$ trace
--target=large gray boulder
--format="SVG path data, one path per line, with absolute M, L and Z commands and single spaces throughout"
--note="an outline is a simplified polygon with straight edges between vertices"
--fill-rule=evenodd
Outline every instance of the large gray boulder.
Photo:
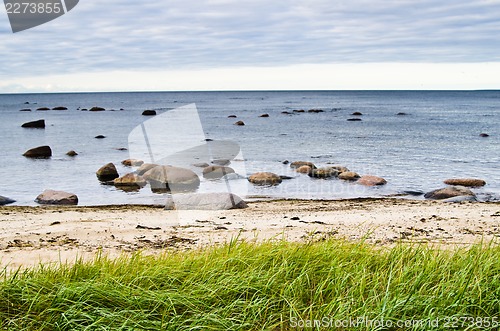
M 171 166 L 157 166 L 143 174 L 144 179 L 150 183 L 151 187 L 154 192 L 180 192 L 196 190 L 200 184 L 200 179 L 193 171 L 189 169 Z
M 13 200 L 7 197 L 1 196 L 0 197 L 0 206 L 10 204 L 15 202 L 15 200 Z
M 452 186 L 435 190 L 434 190 L 425 194 L 424 197 L 428 199 L 436 200 L 440 200 L 447 199 L 460 196 L 475 196 L 475 194 L 469 189 L 465 187 L 459 186 Z
M 30 158 L 50 158 L 52 155 L 52 151 L 50 147 L 48 146 L 38 146 L 40 147 L 33 148 L 26 151 L 23 155 L 24 156 Z
M 66 205 L 78 205 L 78 198 L 75 194 L 62 191 L 46 190 L 39 195 L 38 195 L 34 202 L 41 204 Z
M 247 204 L 238 196 L 232 193 L 222 192 L 224 193 L 205 193 L 183 194 L 175 194 L 174 196 L 167 199 L 165 209 L 170 210 L 176 209 L 179 210 L 220 210 L 239 209 L 246 208 Z
M 215 165 L 213 166 L 209 166 L 203 169 L 203 177 L 207 179 L 219 179 L 224 176 L 228 174 L 236 172 L 230 167 L 228 167 Z

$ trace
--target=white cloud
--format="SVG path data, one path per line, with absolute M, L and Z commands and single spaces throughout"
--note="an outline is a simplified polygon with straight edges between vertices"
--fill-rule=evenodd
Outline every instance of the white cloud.
M 290 0 L 262 1 L 209 0 L 205 1 L 173 0 L 166 3 L 110 0 L 105 2 L 82 1 L 68 14 L 47 24 L 16 34 L 10 32 L 6 14 L 0 15 L 0 58 L 2 62 L 1 79 L 19 80 L 23 78 L 34 79 L 38 76 L 108 72 L 149 72 L 206 70 L 211 68 L 282 67 L 310 64 L 374 63 L 453 63 L 500 62 L 500 46 L 497 41 L 500 30 L 500 3 L 496 1 L 408 1 L 355 0 L 347 1 L 313 0 L 306 1 Z

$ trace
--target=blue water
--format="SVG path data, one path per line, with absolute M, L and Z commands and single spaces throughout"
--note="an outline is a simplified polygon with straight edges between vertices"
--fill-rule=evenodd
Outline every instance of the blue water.
M 127 193 L 113 187 L 101 185 L 94 174 L 97 169 L 108 162 L 116 164 L 121 175 L 131 171 L 119 163 L 129 157 L 129 150 L 121 151 L 117 148 L 129 148 L 128 136 L 133 129 L 149 118 L 141 115 L 144 109 L 156 109 L 159 115 L 185 105 L 196 105 L 205 138 L 236 141 L 241 147 L 241 155 L 231 164 L 244 176 L 260 170 L 295 177 L 275 187 L 255 187 L 243 179 L 237 183 L 247 196 L 260 196 L 332 199 L 392 195 L 407 190 L 427 191 L 443 187 L 443 179 L 455 177 L 474 177 L 486 180 L 488 185 L 475 191 L 482 200 L 500 199 L 500 91 L 294 91 L 290 92 L 198 92 L 31 94 L 0 95 L 0 132 L 1 178 L 0 195 L 15 199 L 19 205 L 34 205 L 33 199 L 45 189 L 65 190 L 77 194 L 82 205 L 137 203 L 161 203 L 166 196 L 153 193 L 147 186 L 138 192 Z M 361 174 L 371 174 L 387 178 L 388 184 L 382 187 L 368 188 L 338 180 L 319 180 L 296 174 L 281 162 L 285 161 L 307 160 L 319 165 L 341 164 Z M 42 145 L 52 146 L 53 158 L 45 160 L 32 160 L 21 156 L 27 149 Z M 20 128 L 22 123 L 45 118 L 46 130 Z M 311 108 L 322 109 L 324 113 L 296 113 L 286 116 L 280 112 Z M 67 111 L 35 111 L 43 107 L 67 106 Z M 199 191 L 210 191 L 215 182 L 203 180 Z M 358 122 L 347 121 L 355 110 L 364 114 Z M 100 106 L 108 110 L 103 112 L 89 112 L 78 109 Z M 80 154 L 73 159 L 64 154 L 73 149 Z M 245 121 L 245 127 L 232 125 L 238 120 Z M 106 135 L 106 139 L 93 139 L 98 134 Z M 479 137 L 480 132 L 490 134 L 487 138 Z M 31 108 L 32 112 L 19 112 L 23 108 Z M 268 119 L 258 116 L 268 112 Z M 406 112 L 407 116 L 396 116 L 400 112 Z M 234 113 L 238 118 L 227 118 Z M 199 173 L 201 169 L 191 168 Z

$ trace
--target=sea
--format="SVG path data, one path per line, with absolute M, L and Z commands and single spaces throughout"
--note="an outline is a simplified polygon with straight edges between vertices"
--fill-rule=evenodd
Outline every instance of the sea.
M 77 194 L 80 205 L 162 204 L 169 193 L 155 193 L 147 186 L 131 193 L 98 181 L 95 172 L 106 163 L 113 162 L 121 175 L 131 172 L 133 168 L 122 166 L 121 161 L 130 158 L 142 159 L 148 162 L 168 159 L 168 155 L 219 141 L 231 142 L 238 146 L 237 153 L 229 155 L 230 164 L 243 178 L 221 183 L 203 178 L 200 168 L 185 164 L 201 177 L 200 192 L 227 189 L 250 200 L 263 198 L 342 199 L 365 197 L 393 197 L 424 199 L 418 193 L 444 187 L 443 179 L 470 177 L 484 179 L 488 185 L 473 190 L 481 201 L 500 201 L 500 91 L 283 91 L 84 93 L 0 94 L 0 158 L 0 195 L 16 200 L 16 205 L 36 205 L 35 198 L 46 189 L 61 190 Z M 319 179 L 296 173 L 288 164 L 294 161 L 309 161 L 318 166 L 342 165 L 362 175 L 375 175 L 387 179 L 386 186 L 368 187 L 336 179 Z M 290 178 L 275 186 L 254 186 L 245 177 L 256 172 L 272 172 Z M 54 153 L 50 159 L 29 159 L 22 155 L 27 149 L 48 144 Z M 22 123 L 45 119 L 46 129 L 21 128 Z M 198 157 L 200 162 L 211 161 L 219 157 L 209 154 Z M 156 110 L 157 116 L 143 116 L 143 110 Z M 106 111 L 92 112 L 87 110 L 94 106 L 103 107 Z M 66 155 L 70 149 L 79 153 L 74 158 Z M 62 105 L 68 110 L 51 110 Z M 235 121 L 244 121 L 244 126 L 235 125 Z M 35 110 L 41 107 L 49 107 L 48 111 Z M 322 112 L 309 112 L 312 108 Z M 102 134 L 105 139 L 95 139 Z M 351 115 L 357 111 L 363 115 Z

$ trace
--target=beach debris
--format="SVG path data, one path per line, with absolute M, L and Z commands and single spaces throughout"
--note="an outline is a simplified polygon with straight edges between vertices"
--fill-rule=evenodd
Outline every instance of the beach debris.
M 336 177 L 339 175 L 339 171 L 337 169 L 330 167 L 324 167 L 322 168 L 314 169 L 310 172 L 307 174 L 311 177 L 318 178 L 327 178 Z
M 238 121 L 233 124 L 239 126 L 243 126 L 246 124 L 242 121 Z
M 50 158 L 52 155 L 52 151 L 50 147 L 48 146 L 40 146 L 28 150 L 22 155 L 29 158 Z
M 62 191 L 51 190 L 49 189 L 44 191 L 36 197 L 35 202 L 42 204 L 65 205 L 78 205 L 78 198 L 76 194 Z
M 53 107 L 52 110 L 68 110 L 68 108 L 63 106 L 56 106 L 58 107 Z
M 248 207 L 245 201 L 240 197 L 232 193 L 224 192 L 213 192 L 210 193 L 176 194 L 166 200 L 165 209 L 168 210 L 221 210 L 242 209 Z
M 144 110 L 142 113 L 143 116 L 153 116 L 157 115 L 157 112 L 154 110 Z
M 220 166 L 214 165 L 216 166 L 209 166 L 203 169 L 203 177 L 207 179 L 219 179 L 225 175 L 235 173 L 235 171 L 230 167 Z
M 370 175 L 365 175 L 358 179 L 357 183 L 366 186 L 376 186 L 385 185 L 387 182 L 384 178 L 376 176 Z
M 145 186 L 146 186 L 147 182 L 146 181 L 143 177 L 138 175 L 134 173 L 129 173 L 121 177 L 113 179 L 113 184 L 117 187 L 137 188 L 141 188 Z
M 110 181 L 111 181 L 119 177 L 119 175 L 115 165 L 112 163 L 108 163 L 97 170 L 96 175 L 99 181 L 103 182 Z
M 485 181 L 481 179 L 469 178 L 454 178 L 452 179 L 446 179 L 444 182 L 445 184 L 452 185 L 470 187 L 480 187 L 486 185 Z
M 121 162 L 122 165 L 130 167 L 135 166 L 140 166 L 144 164 L 144 161 L 136 159 L 126 159 Z
M 312 168 L 312 169 L 316 169 L 316 167 L 312 162 L 304 161 L 295 161 L 291 163 L 290 166 L 292 169 L 296 169 L 301 167 L 304 166 L 308 166 Z
M 77 156 L 78 154 L 76 151 L 72 150 L 71 150 L 67 152 L 66 155 L 72 157 Z
M 213 229 L 216 230 L 228 230 L 228 228 L 224 226 L 218 225 L 220 226 L 217 226 Z
M 279 175 L 269 172 L 259 172 L 253 174 L 249 176 L 248 180 L 253 184 L 258 185 L 276 185 L 281 184 L 282 180 Z
M 350 171 L 345 171 L 347 172 L 341 172 L 338 176 L 339 179 L 350 181 L 355 181 L 359 179 L 360 177 L 360 175 L 358 173 Z
M 159 227 L 150 227 L 141 225 L 137 225 L 136 228 L 136 229 L 151 230 L 161 230 L 161 228 Z
M 194 190 L 198 188 L 200 184 L 200 179 L 192 170 L 173 166 L 157 166 L 145 172 L 143 176 L 150 184 L 154 193 L 171 192 L 180 192 Z
M 105 111 L 105 108 L 96 106 L 93 107 L 88 110 L 92 112 Z
M 0 206 L 10 204 L 16 202 L 15 200 L 9 198 L 4 196 L 0 196 Z
M 438 189 L 428 192 L 424 195 L 425 198 L 433 200 L 440 200 L 461 196 L 475 196 L 475 194 L 469 189 L 465 187 L 461 186 L 451 186 L 444 188 Z
M 59 225 L 62 223 L 59 221 L 55 221 L 51 223 L 50 224 L 49 226 Z
M 45 128 L 45 120 L 43 119 L 38 120 L 24 123 L 21 127 L 26 128 Z
M 301 220 L 300 219 L 300 217 L 294 216 L 295 217 L 291 217 L 290 220 L 297 221 Z

